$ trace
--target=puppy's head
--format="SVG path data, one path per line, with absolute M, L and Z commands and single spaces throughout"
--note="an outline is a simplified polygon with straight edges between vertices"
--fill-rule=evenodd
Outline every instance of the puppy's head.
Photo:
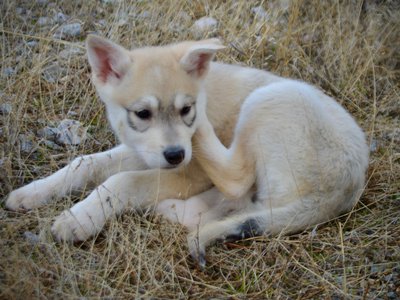
M 202 85 L 210 63 L 217 50 L 224 48 L 217 39 L 213 39 L 195 42 L 186 42 L 160 47 L 141 48 L 130 51 L 106 39 L 91 35 L 87 40 L 88 59 L 92 69 L 92 79 L 101 99 L 105 103 L 110 124 L 122 143 L 126 144 L 136 150 L 150 168 L 171 168 L 186 164 L 191 160 L 192 155 L 191 138 L 205 112 L 206 100 Z

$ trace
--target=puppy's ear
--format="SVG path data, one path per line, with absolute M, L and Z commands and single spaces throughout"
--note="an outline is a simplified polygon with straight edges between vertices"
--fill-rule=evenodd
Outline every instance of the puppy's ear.
M 86 45 L 89 63 L 91 66 L 93 75 L 104 84 L 112 80 L 114 82 L 122 79 L 125 75 L 131 61 L 128 51 L 124 48 L 106 39 L 93 35 L 89 35 L 86 41 Z
M 197 78 L 200 78 L 204 76 L 208 70 L 209 64 L 214 57 L 217 51 L 225 48 L 218 39 L 209 39 L 197 43 L 189 48 L 183 56 L 180 61 L 182 68 L 189 74 Z

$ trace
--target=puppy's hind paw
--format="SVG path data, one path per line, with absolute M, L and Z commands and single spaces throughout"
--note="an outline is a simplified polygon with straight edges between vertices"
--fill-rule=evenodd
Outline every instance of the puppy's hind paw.
M 192 258 L 197 264 L 199 266 L 201 270 L 204 270 L 206 265 L 206 261 L 205 257 L 206 255 L 205 250 L 205 246 L 200 243 L 199 239 L 197 234 L 193 233 L 189 234 L 187 239 L 188 241 L 189 251 Z

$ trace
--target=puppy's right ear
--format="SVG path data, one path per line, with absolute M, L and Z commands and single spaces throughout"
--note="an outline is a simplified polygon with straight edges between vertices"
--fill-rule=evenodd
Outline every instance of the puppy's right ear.
M 109 83 L 110 81 L 115 82 L 121 80 L 125 75 L 129 67 L 131 60 L 128 51 L 124 48 L 108 40 L 95 35 L 89 35 L 86 41 L 86 45 L 89 63 L 91 66 L 93 75 L 103 84 Z

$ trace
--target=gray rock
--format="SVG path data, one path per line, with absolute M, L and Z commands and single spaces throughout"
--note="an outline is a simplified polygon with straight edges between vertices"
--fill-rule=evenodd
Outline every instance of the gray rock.
M 186 31 L 187 25 L 188 27 L 189 22 L 191 22 L 191 18 L 190 15 L 182 11 L 178 13 L 174 19 L 172 23 L 171 21 L 168 26 L 170 31 L 173 32 L 180 34 L 179 33 Z
M 279 7 L 282 11 L 286 11 L 290 8 L 291 2 L 291 0 L 281 0 L 276 3 L 280 6 Z
M 59 39 L 63 39 L 74 38 L 79 37 L 82 33 L 82 28 L 81 24 L 76 22 L 77 23 L 72 23 L 63 25 L 59 28 L 58 29 L 54 35 L 53 33 L 53 37 Z
M 59 24 L 61 24 L 65 22 L 69 19 L 69 16 L 66 15 L 61 12 L 59 12 L 54 15 L 53 20 Z
M 28 244 L 35 245 L 36 245 L 40 243 L 40 239 L 39 235 L 37 235 L 29 231 L 27 231 L 23 233 L 24 238 L 30 243 Z
M 31 48 L 36 48 L 38 46 L 38 42 L 34 40 L 26 42 L 26 46 L 27 46 Z
M 387 267 L 386 265 L 382 264 L 373 264 L 372 266 L 371 264 L 370 272 L 373 273 L 379 273 L 385 271 L 385 270 Z
M 43 128 L 39 130 L 38 130 L 37 134 L 38 136 L 47 140 L 55 141 L 56 137 L 59 132 L 60 131 L 56 128 L 47 126 Z
M 193 34 L 196 38 L 200 38 L 206 34 L 206 33 L 214 31 L 218 26 L 218 22 L 215 18 L 209 17 L 203 17 L 195 21 L 195 22 L 192 27 L 191 30 Z
M 399 299 L 397 293 L 393 291 L 391 291 L 387 293 L 388 300 L 389 299 Z
M 56 141 L 58 144 L 67 145 L 78 145 L 82 143 L 86 138 L 86 128 L 83 127 L 79 121 L 69 119 L 65 119 L 63 120 L 62 120 L 57 128 L 58 132 L 56 136 Z
M 191 21 L 192 18 L 191 18 L 189 14 L 183 11 L 179 11 L 177 15 L 177 19 L 181 21 L 182 22 L 187 22 Z
M 36 0 L 36 3 L 43 6 L 47 4 L 48 2 L 48 0 Z
M 67 116 L 74 117 L 78 116 L 79 114 L 77 112 L 70 110 L 67 112 Z
M 316 238 L 318 234 L 317 231 L 317 226 L 315 226 L 312 230 L 310 234 L 311 239 L 312 238 Z
M 388 282 L 392 281 L 394 276 L 392 275 L 394 274 L 389 274 L 384 277 L 384 278 L 386 282 Z
M 46 147 L 54 150 L 59 150 L 63 149 L 63 148 L 54 142 L 49 140 L 44 140 L 44 142 L 43 142 Z
M 371 141 L 370 148 L 370 152 L 373 153 L 377 151 L 379 147 L 377 140 L 373 139 Z
M 27 12 L 26 8 L 22 7 L 17 7 L 16 9 L 16 13 L 20 15 L 26 14 Z
M 119 27 L 121 27 L 127 25 L 129 22 L 130 21 L 126 18 L 122 18 L 118 20 L 117 25 Z
M 270 17 L 268 13 L 266 11 L 262 6 L 252 7 L 251 11 L 253 14 L 255 18 L 261 21 L 267 21 Z
M 9 115 L 11 113 L 12 109 L 12 105 L 9 103 L 2 103 L 4 104 L 0 104 L 0 114 L 3 115 Z
M 24 153 L 30 153 L 32 152 L 34 147 L 34 142 L 33 144 L 32 138 L 24 134 L 20 134 L 18 137 L 20 144 L 20 151 Z
M 74 57 L 83 55 L 85 54 L 85 50 L 77 44 L 75 45 L 72 45 L 74 44 L 68 46 L 58 54 L 63 59 L 67 60 Z
M 6 67 L 4 68 L 2 73 L 3 77 L 9 77 L 13 76 L 16 72 L 14 68 L 10 67 Z
M 400 128 L 393 128 L 391 131 L 384 134 L 384 138 L 389 141 L 395 143 L 395 144 L 400 143 Z
M 41 26 L 51 25 L 54 24 L 54 20 L 49 17 L 39 17 L 38 21 L 37 19 L 37 24 Z
M 150 11 L 144 10 L 146 11 L 143 11 L 140 13 L 134 16 L 138 19 L 145 20 L 143 19 L 148 19 L 152 17 L 152 15 Z
M 97 21 L 97 25 L 98 25 L 102 28 L 106 26 L 107 25 L 107 21 L 105 19 L 101 19 Z
M 67 73 L 66 69 L 61 67 L 57 62 L 46 67 L 42 72 L 42 76 L 44 79 L 45 80 L 50 83 L 55 83 L 60 79 L 66 75 Z

